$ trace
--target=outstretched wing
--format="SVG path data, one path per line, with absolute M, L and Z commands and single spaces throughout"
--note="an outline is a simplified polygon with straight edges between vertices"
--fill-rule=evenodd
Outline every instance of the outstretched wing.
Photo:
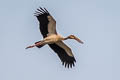
M 54 49 L 52 50 L 55 51 L 61 60 L 63 64 L 64 66 L 65 64 L 65 68 L 67 65 L 69 69 L 69 67 L 73 68 L 71 67 L 74 66 L 74 62 L 76 62 L 75 58 L 74 57 L 70 48 L 61 41 L 53 44 L 49 44 L 50 48 Z
M 39 10 L 38 8 L 35 14 L 35 15 L 37 18 L 39 22 L 39 27 L 40 25 L 39 29 L 40 27 L 40 31 L 44 38 L 48 36 L 47 35 L 53 34 L 57 34 L 56 29 L 56 22 L 50 14 L 44 7 L 44 9 L 40 7 Z
M 52 16 L 50 14 L 44 7 L 44 9 L 40 7 L 39 10 L 38 8 L 35 14 L 35 15 L 37 18 L 40 24 L 39 23 L 40 29 L 40 31 L 44 38 L 51 34 L 57 34 L 56 29 L 56 22 Z M 76 62 L 76 61 L 73 55 L 72 56 L 72 52 L 70 48 L 66 46 L 63 42 L 58 43 L 50 44 L 49 43 L 50 48 L 54 49 L 52 50 L 55 51 L 61 60 L 63 64 L 64 65 L 69 67 L 70 65 L 70 67 L 74 66 L 74 62 Z M 68 50 L 65 49 L 66 47 L 67 49 Z M 62 47 L 61 45 L 62 43 Z

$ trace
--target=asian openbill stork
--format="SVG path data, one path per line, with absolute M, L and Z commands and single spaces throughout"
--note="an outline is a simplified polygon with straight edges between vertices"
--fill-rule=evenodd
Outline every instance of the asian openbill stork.
M 78 42 L 83 44 L 83 42 L 78 38 L 73 35 L 71 35 L 67 37 L 65 37 L 65 38 L 58 34 L 57 35 L 56 28 L 56 22 L 49 12 L 44 8 L 44 9 L 40 7 L 36 12 L 35 15 L 37 18 L 39 22 L 40 30 L 41 34 L 42 34 L 44 39 L 35 43 L 34 45 L 30 46 L 29 46 L 25 49 L 31 48 L 36 46 L 36 47 L 40 48 L 45 45 L 48 44 L 51 49 L 56 53 L 57 53 L 57 54 L 62 62 L 63 66 L 64 64 L 66 68 L 67 65 L 68 68 L 74 66 L 74 62 L 76 62 L 76 61 L 71 50 L 67 45 L 63 43 L 63 40 L 72 39 L 74 39 L 78 41 Z

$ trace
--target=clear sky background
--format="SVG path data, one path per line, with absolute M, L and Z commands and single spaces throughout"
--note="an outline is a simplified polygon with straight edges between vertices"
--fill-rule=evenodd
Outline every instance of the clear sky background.
M 1 0 L 0 3 L 0 80 L 120 80 L 120 52 L 119 47 L 120 49 L 120 1 L 118 0 Z M 39 6 L 44 7 L 50 12 L 55 19 L 57 23 L 57 30 L 61 35 L 66 36 L 73 34 L 80 38 L 85 43 L 82 45 L 73 40 L 69 40 L 65 41 L 65 42 L 73 51 L 75 57 L 77 61 L 74 68 L 70 69 L 64 68 L 61 63 L 60 59 L 58 57 L 48 46 L 44 46 L 44 47 L 40 49 L 36 48 L 25 50 L 25 47 L 32 44 L 37 41 L 41 40 L 42 36 L 39 31 L 38 21 L 35 16 L 33 16 L 35 11 Z

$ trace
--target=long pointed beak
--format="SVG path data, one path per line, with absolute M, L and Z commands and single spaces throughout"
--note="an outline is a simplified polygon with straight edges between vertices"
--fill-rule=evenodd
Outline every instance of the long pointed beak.
M 83 44 L 83 40 L 82 42 L 79 38 L 75 37 L 75 40 L 82 44 Z

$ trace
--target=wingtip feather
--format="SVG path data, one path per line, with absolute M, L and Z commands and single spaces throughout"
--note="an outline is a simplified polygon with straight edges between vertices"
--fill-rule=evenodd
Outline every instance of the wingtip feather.
M 42 15 L 43 14 L 44 15 L 45 14 L 50 15 L 46 8 L 39 7 L 37 10 L 36 12 L 35 10 L 34 16 L 37 16 L 35 17 Z

